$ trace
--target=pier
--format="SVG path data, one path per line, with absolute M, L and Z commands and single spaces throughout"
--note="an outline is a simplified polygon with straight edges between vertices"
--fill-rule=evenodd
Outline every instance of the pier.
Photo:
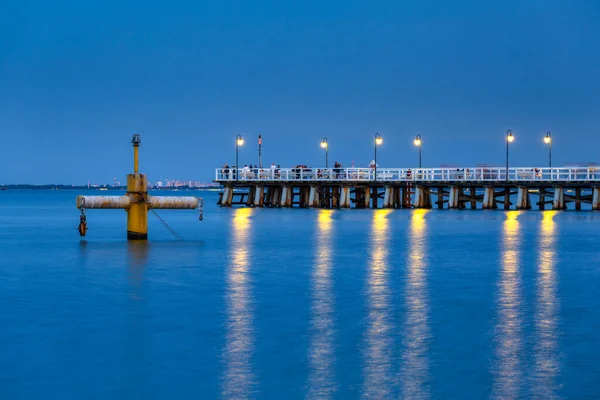
M 600 167 L 589 166 L 553 168 L 521 167 L 503 168 L 495 167 L 449 168 L 287 168 L 251 169 L 220 168 L 215 171 L 215 182 L 221 184 L 224 188 L 219 197 L 218 205 L 228 207 L 236 205 L 255 207 L 346 208 L 385 208 L 490 209 L 519 210 L 540 209 L 566 210 L 570 204 L 574 210 L 600 210 Z

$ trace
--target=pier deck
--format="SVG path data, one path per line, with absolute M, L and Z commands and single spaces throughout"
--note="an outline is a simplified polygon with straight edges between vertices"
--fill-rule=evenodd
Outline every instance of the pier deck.
M 459 209 L 468 208 L 495 209 L 502 203 L 504 209 L 531 209 L 533 204 L 542 210 L 548 205 L 553 209 L 564 210 L 570 202 L 576 210 L 581 210 L 583 204 L 594 210 L 600 209 L 600 167 L 585 167 L 542 168 L 534 167 L 500 168 L 490 167 L 458 168 L 322 168 L 251 169 L 216 169 L 215 181 L 225 187 L 219 201 L 220 206 L 242 205 L 253 206 L 290 207 L 355 208 L 430 208 L 435 205 L 439 208 Z M 538 197 L 535 205 L 531 201 L 531 195 Z

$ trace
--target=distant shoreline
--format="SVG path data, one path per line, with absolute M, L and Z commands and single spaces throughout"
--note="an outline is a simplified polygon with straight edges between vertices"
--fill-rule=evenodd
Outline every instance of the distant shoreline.
M 0 185 L 0 190 L 13 190 L 17 189 L 22 190 L 78 190 L 101 191 L 122 191 L 126 190 L 126 186 L 110 187 L 106 186 L 94 187 L 89 187 L 86 185 L 82 186 L 68 185 L 55 185 L 51 184 L 45 185 L 17 184 L 11 184 L 7 185 Z M 181 191 L 179 190 L 194 191 L 217 190 L 222 186 L 193 187 L 185 186 L 179 186 L 181 187 L 167 188 L 150 188 L 147 190 L 166 191 Z

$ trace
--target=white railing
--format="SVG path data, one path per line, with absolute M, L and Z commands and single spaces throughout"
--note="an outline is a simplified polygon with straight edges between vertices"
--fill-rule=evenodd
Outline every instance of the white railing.
M 550 181 L 554 182 L 591 181 L 600 181 L 600 167 L 593 167 L 564 167 L 558 168 L 514 167 L 508 169 L 508 176 L 505 168 L 499 167 L 451 168 L 377 168 L 375 177 L 375 169 L 371 168 L 296 168 L 266 169 L 239 169 L 236 176 L 235 168 L 222 168 L 216 170 L 216 181 L 351 181 L 383 181 L 388 182 L 392 181 L 441 182 L 457 182 L 480 181 L 498 182 L 505 181 Z

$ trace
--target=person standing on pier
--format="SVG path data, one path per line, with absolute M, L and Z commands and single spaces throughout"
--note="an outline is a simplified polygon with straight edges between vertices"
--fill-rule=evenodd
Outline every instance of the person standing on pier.
M 342 164 L 336 161 L 334 163 L 334 171 L 333 171 L 336 178 L 339 178 L 341 174 L 341 172 Z
M 233 179 L 233 176 L 230 176 L 230 168 L 228 164 L 226 162 L 223 166 L 221 171 L 222 173 L 226 178 L 227 179 Z

